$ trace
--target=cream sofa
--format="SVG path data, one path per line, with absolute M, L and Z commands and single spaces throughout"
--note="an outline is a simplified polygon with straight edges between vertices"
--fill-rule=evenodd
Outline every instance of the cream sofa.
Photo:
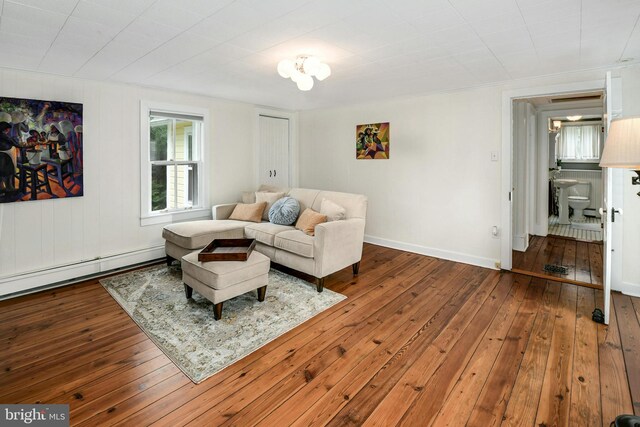
M 266 222 L 257 223 L 232 220 L 228 219 L 237 203 L 218 205 L 212 208 L 213 220 L 205 220 L 171 224 L 164 227 L 163 234 L 168 264 L 194 251 L 202 248 L 215 238 L 252 238 L 256 240 L 255 250 L 269 257 L 273 262 L 316 277 L 317 291 L 322 292 L 325 277 L 350 265 L 357 275 L 362 253 L 367 204 L 367 198 L 363 195 L 300 188 L 282 189 L 262 185 L 258 191 L 280 191 L 300 202 L 300 212 L 309 207 L 319 212 L 322 199 L 328 199 L 346 209 L 346 219 L 318 224 L 315 229 L 315 236 L 310 236 L 292 226 L 279 225 Z M 252 203 L 256 193 L 248 192 L 243 194 L 243 202 Z

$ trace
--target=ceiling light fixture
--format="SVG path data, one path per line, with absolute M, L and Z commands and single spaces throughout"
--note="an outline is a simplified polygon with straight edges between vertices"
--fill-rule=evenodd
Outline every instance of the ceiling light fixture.
M 567 116 L 567 119 L 570 121 L 577 121 L 581 119 L 583 117 L 580 115 L 577 115 L 573 116 Z
M 284 59 L 278 63 L 277 69 L 280 76 L 284 78 L 290 78 L 296 83 L 299 90 L 305 91 L 312 89 L 314 82 L 312 76 L 315 76 L 318 81 L 322 81 L 331 75 L 331 68 L 326 64 L 321 62 L 317 57 L 309 56 L 299 56 L 294 60 Z

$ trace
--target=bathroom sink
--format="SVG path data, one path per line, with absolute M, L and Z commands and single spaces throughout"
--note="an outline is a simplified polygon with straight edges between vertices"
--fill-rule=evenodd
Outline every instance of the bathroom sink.
M 553 182 L 554 186 L 558 188 L 567 188 L 575 185 L 579 182 L 578 181 L 574 179 L 554 179 Z
M 558 198 L 559 220 L 559 224 L 566 225 L 570 224 L 569 218 L 568 197 L 567 189 L 577 184 L 578 184 L 578 180 L 572 179 L 554 179 L 553 184 L 558 190 Z

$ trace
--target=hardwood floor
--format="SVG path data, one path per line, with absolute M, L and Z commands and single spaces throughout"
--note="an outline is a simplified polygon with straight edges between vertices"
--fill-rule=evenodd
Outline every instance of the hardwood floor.
M 554 425 L 607 426 L 616 415 L 640 410 L 633 402 L 640 402 L 640 300 L 616 293 L 609 327 L 591 322 L 590 313 L 602 298 L 597 290 L 522 275 L 500 272 L 366 244 L 359 277 L 353 277 L 349 268 L 328 277 L 324 286 L 347 295 L 348 299 L 310 320 L 200 384 L 195 386 L 146 336 L 95 280 L 0 303 L 0 403 L 69 403 L 72 425 L 174 426 L 179 425 L 300 425 L 386 425 L 427 426 Z
M 532 236 L 527 252 L 513 251 L 512 272 L 530 275 L 551 280 L 559 280 L 563 282 L 583 285 L 597 289 L 602 289 L 602 276 L 603 272 L 602 263 L 602 244 L 595 242 L 586 242 L 560 237 L 550 236 L 544 237 Z M 568 274 L 553 273 L 542 270 L 545 264 L 551 264 L 560 265 L 568 268 Z

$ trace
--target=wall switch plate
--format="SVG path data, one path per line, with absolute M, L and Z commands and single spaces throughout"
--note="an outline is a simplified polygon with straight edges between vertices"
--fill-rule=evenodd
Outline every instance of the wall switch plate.
M 492 229 L 492 234 L 493 238 L 498 238 L 500 237 L 499 228 L 497 226 L 493 226 Z
M 491 154 L 491 161 L 497 162 L 499 159 L 499 152 L 497 151 L 492 151 Z

